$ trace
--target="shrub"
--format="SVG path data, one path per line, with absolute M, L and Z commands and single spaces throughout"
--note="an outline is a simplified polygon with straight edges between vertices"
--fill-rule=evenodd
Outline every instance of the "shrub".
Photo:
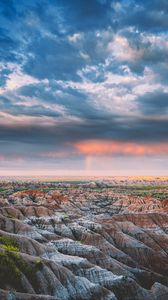
M 7 251 L 3 251 L 5 252 L 0 252 L 0 284 L 3 289 L 7 288 L 8 286 L 13 287 L 17 289 L 19 289 L 20 283 L 21 273 L 18 267 L 16 261 L 17 259 L 18 258 L 14 257 L 13 252 Z
M 0 288 L 6 289 L 11 288 L 16 290 L 17 291 L 23 292 L 21 280 L 22 272 L 38 290 L 38 284 L 36 278 L 36 271 L 42 268 L 42 262 L 40 261 L 32 265 L 31 263 L 26 262 L 19 252 L 14 250 L 14 252 L 12 246 L 3 246 L 2 251 L 1 253 L 0 251 Z
M 36 270 L 41 270 L 43 266 L 43 264 L 40 258 L 39 258 L 37 259 L 36 260 L 35 264 Z
M 10 251 L 18 252 L 19 250 L 19 248 L 17 247 L 12 246 L 8 245 L 2 245 L 2 247 L 1 248 L 5 250 Z
M 19 247 L 17 242 L 13 239 L 10 237 L 4 236 L 0 236 L 0 244 L 10 247 L 13 247 L 18 249 L 19 252 Z

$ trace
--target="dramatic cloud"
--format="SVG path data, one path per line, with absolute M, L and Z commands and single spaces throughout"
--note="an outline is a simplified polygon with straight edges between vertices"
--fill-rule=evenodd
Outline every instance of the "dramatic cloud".
M 11 0 L 7 1 L 2 0 L 0 10 L 1 23 L 0 34 L 1 49 L 0 54 L 0 165 L 3 170 L 14 169 L 32 168 L 53 169 L 89 169 L 98 169 L 97 166 L 100 162 L 100 169 L 111 168 L 123 170 L 129 166 L 131 158 L 135 169 L 136 163 L 145 168 L 166 170 L 168 150 L 168 62 L 168 4 L 166 0 L 148 0 L 144 1 L 124 0 L 120 1 L 114 0 L 58 0 L 54 1 L 40 0 L 21 1 Z M 106 161 L 105 156 L 116 158 L 115 163 Z M 92 162 L 95 155 L 96 163 Z
M 84 154 L 91 155 L 109 155 L 113 154 L 134 155 L 140 155 L 167 154 L 168 152 L 168 143 L 166 144 L 152 144 L 148 145 L 144 144 L 128 143 L 129 142 L 123 143 L 125 142 L 107 141 L 95 140 L 91 141 L 79 142 L 73 146 L 80 152 Z
M 167 115 L 168 113 L 168 93 L 159 90 L 154 93 L 147 93 L 139 98 L 138 101 L 140 109 L 142 109 L 142 113 L 143 112 L 147 115 L 151 115 L 149 114 L 156 115 Z

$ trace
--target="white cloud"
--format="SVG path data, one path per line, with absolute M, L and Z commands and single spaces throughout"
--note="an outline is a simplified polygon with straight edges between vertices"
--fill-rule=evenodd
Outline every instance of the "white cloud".
M 119 60 L 120 61 L 129 61 L 129 62 L 140 59 L 142 56 L 143 58 L 144 50 L 142 49 L 132 48 L 129 43 L 128 39 L 126 37 L 118 35 L 116 35 L 113 39 L 108 45 L 108 50 L 111 55 L 115 57 L 115 59 Z
M 87 73 L 93 72 L 96 76 L 100 73 L 99 66 L 88 66 L 84 69 L 80 73 L 82 80 L 81 82 L 66 81 L 58 81 L 64 87 L 70 87 L 74 89 L 78 90 L 88 95 L 91 103 L 96 108 L 106 111 L 108 113 L 114 113 L 124 115 L 134 115 L 143 114 L 139 110 L 139 108 L 136 101 L 137 97 L 142 96 L 149 92 L 153 92 L 160 89 L 167 93 L 168 89 L 167 86 L 156 82 L 156 75 L 151 68 L 147 67 L 145 69 L 143 75 L 137 75 L 132 72 L 127 65 L 123 65 L 121 69 L 121 74 L 119 74 L 107 71 L 105 74 L 105 79 L 101 82 L 94 82 L 87 77 Z
M 8 78 L 6 82 L 6 85 L 1 88 L 0 90 L 0 94 L 2 94 L 5 92 L 14 90 L 19 88 L 25 85 L 37 83 L 39 83 L 39 80 L 22 72 L 21 67 L 20 65 L 11 63 L 7 63 L 5 67 L 9 69 L 12 73 L 8 75 Z
M 81 41 L 82 35 L 81 33 L 74 33 L 73 35 L 69 35 L 68 38 L 68 39 L 71 43 L 75 43 L 79 41 L 80 39 Z

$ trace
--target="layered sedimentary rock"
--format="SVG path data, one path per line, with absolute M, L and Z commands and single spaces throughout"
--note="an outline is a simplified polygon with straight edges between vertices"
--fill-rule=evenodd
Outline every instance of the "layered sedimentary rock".
M 82 299 L 109 300 L 168 300 L 168 215 L 163 210 L 152 209 L 148 206 L 149 212 L 142 212 L 138 210 L 134 213 L 132 207 L 136 202 L 136 197 L 132 197 L 134 201 L 129 200 L 122 203 L 123 199 L 108 196 L 105 200 L 95 196 L 90 200 L 79 198 L 80 193 L 76 191 L 72 198 L 57 191 L 50 193 L 32 191 L 15 193 L 8 199 L 1 199 L 0 220 L 0 299 L 17 299 L 78 300 Z M 9 278 L 3 278 L 3 272 L 13 271 Z

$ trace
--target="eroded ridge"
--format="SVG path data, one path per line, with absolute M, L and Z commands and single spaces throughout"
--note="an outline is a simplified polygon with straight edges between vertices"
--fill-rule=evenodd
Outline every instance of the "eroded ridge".
M 102 182 L 94 182 L 82 184 L 51 184 L 45 183 L 37 185 L 31 183 L 17 187 L 16 182 L 8 187 L 4 182 L 4 189 L 1 193 L 0 206 L 0 299 L 52 299 L 69 300 L 74 299 L 117 300 L 164 300 L 168 299 L 168 239 L 167 190 L 166 186 L 142 187 L 114 185 L 112 186 Z

